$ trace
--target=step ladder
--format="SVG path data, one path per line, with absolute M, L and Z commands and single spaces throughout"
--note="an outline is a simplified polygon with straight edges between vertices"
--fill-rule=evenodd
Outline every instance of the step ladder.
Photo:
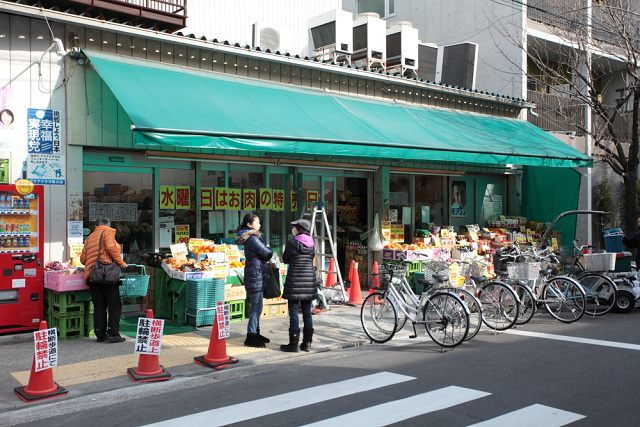
M 337 248 L 332 236 L 331 230 L 324 205 L 321 202 L 314 205 L 312 211 L 307 204 L 303 213 L 303 218 L 310 216 L 309 220 L 311 224 L 310 234 L 314 239 L 316 250 L 316 254 L 319 258 L 319 266 L 318 271 L 327 274 L 336 274 L 336 285 L 340 284 L 340 291 L 345 302 L 348 300 L 348 295 L 345 289 L 345 286 L 337 260 Z M 334 259 L 334 267 L 336 271 L 334 272 L 324 268 L 328 259 Z M 323 286 L 323 289 L 334 289 L 332 288 L 327 288 Z

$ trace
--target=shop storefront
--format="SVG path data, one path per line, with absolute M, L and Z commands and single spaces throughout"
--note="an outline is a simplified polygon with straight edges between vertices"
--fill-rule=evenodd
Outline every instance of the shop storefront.
M 148 253 L 166 251 L 171 244 L 197 237 L 227 243 L 245 212 L 256 212 L 261 217 L 266 240 L 280 252 L 291 233 L 287 223 L 308 213 L 309 207 L 320 202 L 325 207 L 336 246 L 338 264 L 345 275 L 350 259 L 358 259 L 364 272 L 372 259 L 366 243 L 376 213 L 402 231 L 405 244 L 431 225 L 461 227 L 471 224 L 485 225 L 496 217 L 522 214 L 522 182 L 527 166 L 556 167 L 578 166 L 589 162 L 586 157 L 522 120 L 336 94 L 202 71 L 92 51 L 83 51 L 71 66 L 91 84 L 79 79 L 70 80 L 70 99 L 87 97 L 92 107 L 84 130 L 87 143 L 79 147 L 83 161 L 83 219 L 87 228 L 102 214 L 113 218 L 125 251 L 134 262 Z M 97 128 L 92 120 L 112 113 L 118 118 Z M 177 103 L 169 86 L 180 88 L 188 105 Z M 95 140 L 110 138 L 112 148 L 95 148 Z

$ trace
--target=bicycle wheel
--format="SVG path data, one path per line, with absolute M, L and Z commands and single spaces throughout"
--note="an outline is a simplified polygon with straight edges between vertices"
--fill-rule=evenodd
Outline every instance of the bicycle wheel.
M 473 293 L 463 288 L 444 288 L 443 291 L 454 293 L 464 302 L 467 307 L 469 320 L 469 329 L 466 339 L 465 337 L 466 342 L 476 336 L 482 325 L 482 311 L 480 303 Z
M 394 335 L 396 331 L 398 318 L 398 312 L 394 302 L 381 292 L 376 292 L 371 294 L 365 299 L 361 308 L 361 323 L 364 331 L 371 340 L 380 343 L 388 342 Z
M 407 321 L 407 316 L 396 304 L 398 319 L 396 327 L 396 332 L 401 331 L 404 327 Z M 398 294 L 401 300 L 403 300 L 399 303 L 404 303 L 405 305 L 405 309 L 408 310 L 406 307 L 408 299 L 406 295 L 404 293 L 399 290 Z M 414 316 L 416 316 L 417 313 L 414 313 Z M 409 303 L 411 303 L 411 300 L 409 299 Z
M 446 292 L 437 292 L 429 298 L 423 309 L 423 318 L 427 332 L 433 341 L 443 347 L 451 348 L 461 344 L 465 339 L 468 333 L 469 327 L 469 317 L 465 305 L 460 298 L 453 294 Z
M 542 291 L 542 298 L 546 309 L 553 317 L 565 323 L 571 323 L 580 319 L 583 315 L 585 311 L 585 301 L 584 292 L 580 284 L 573 279 L 565 276 L 557 276 L 548 280 Z
M 501 282 L 491 281 L 481 287 L 479 292 L 478 299 L 481 305 L 483 316 L 483 322 L 490 328 L 500 331 L 511 328 L 515 323 L 518 317 L 519 311 L 519 302 L 516 293 L 507 285 Z
M 516 325 L 522 325 L 528 323 L 533 317 L 537 310 L 536 301 L 533 293 L 528 286 L 521 282 L 514 282 L 510 284 L 514 290 L 520 302 L 518 317 L 516 321 Z
M 617 287 L 613 281 L 608 277 L 602 274 L 594 272 L 584 272 L 579 275 L 576 280 L 581 284 L 585 292 L 585 313 L 594 316 L 599 316 L 607 313 L 614 307 L 616 299 Z

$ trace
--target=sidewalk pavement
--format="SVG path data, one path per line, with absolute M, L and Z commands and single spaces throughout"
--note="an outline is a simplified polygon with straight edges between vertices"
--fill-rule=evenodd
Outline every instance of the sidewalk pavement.
M 54 382 L 68 390 L 68 395 L 26 404 L 13 393 L 14 388 L 28 384 L 34 352 L 33 331 L 10 335 L 0 335 L 0 413 L 6 412 L 49 402 L 129 387 L 139 384 L 130 380 L 126 372 L 127 368 L 138 367 L 139 355 L 134 353 L 134 338 L 128 337 L 125 343 L 97 343 L 95 338 L 83 338 L 59 341 L 59 366 L 53 368 Z M 280 345 L 288 343 L 289 316 L 265 318 L 260 320 L 261 334 L 272 340 L 264 349 L 248 348 L 243 345 L 246 335 L 247 320 L 230 323 L 230 337 L 226 340 L 227 354 L 238 359 L 238 363 L 223 369 L 237 369 L 243 366 L 261 364 L 284 359 L 303 356 L 310 353 L 286 353 L 279 350 Z M 313 316 L 314 333 L 312 352 L 320 352 L 361 345 L 369 342 L 361 327 L 360 318 L 360 307 L 331 304 L 328 311 Z M 211 333 L 211 326 L 204 326 L 194 331 L 163 336 L 161 353 L 159 357 L 160 364 L 168 370 L 172 377 L 192 377 L 217 372 L 210 368 L 194 363 L 193 358 L 207 354 Z

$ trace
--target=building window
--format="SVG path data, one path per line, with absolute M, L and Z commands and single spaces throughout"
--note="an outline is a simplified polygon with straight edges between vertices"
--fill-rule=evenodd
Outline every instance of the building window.
M 358 13 L 373 12 L 378 13 L 381 18 L 387 18 L 395 15 L 395 0 L 358 0 Z

